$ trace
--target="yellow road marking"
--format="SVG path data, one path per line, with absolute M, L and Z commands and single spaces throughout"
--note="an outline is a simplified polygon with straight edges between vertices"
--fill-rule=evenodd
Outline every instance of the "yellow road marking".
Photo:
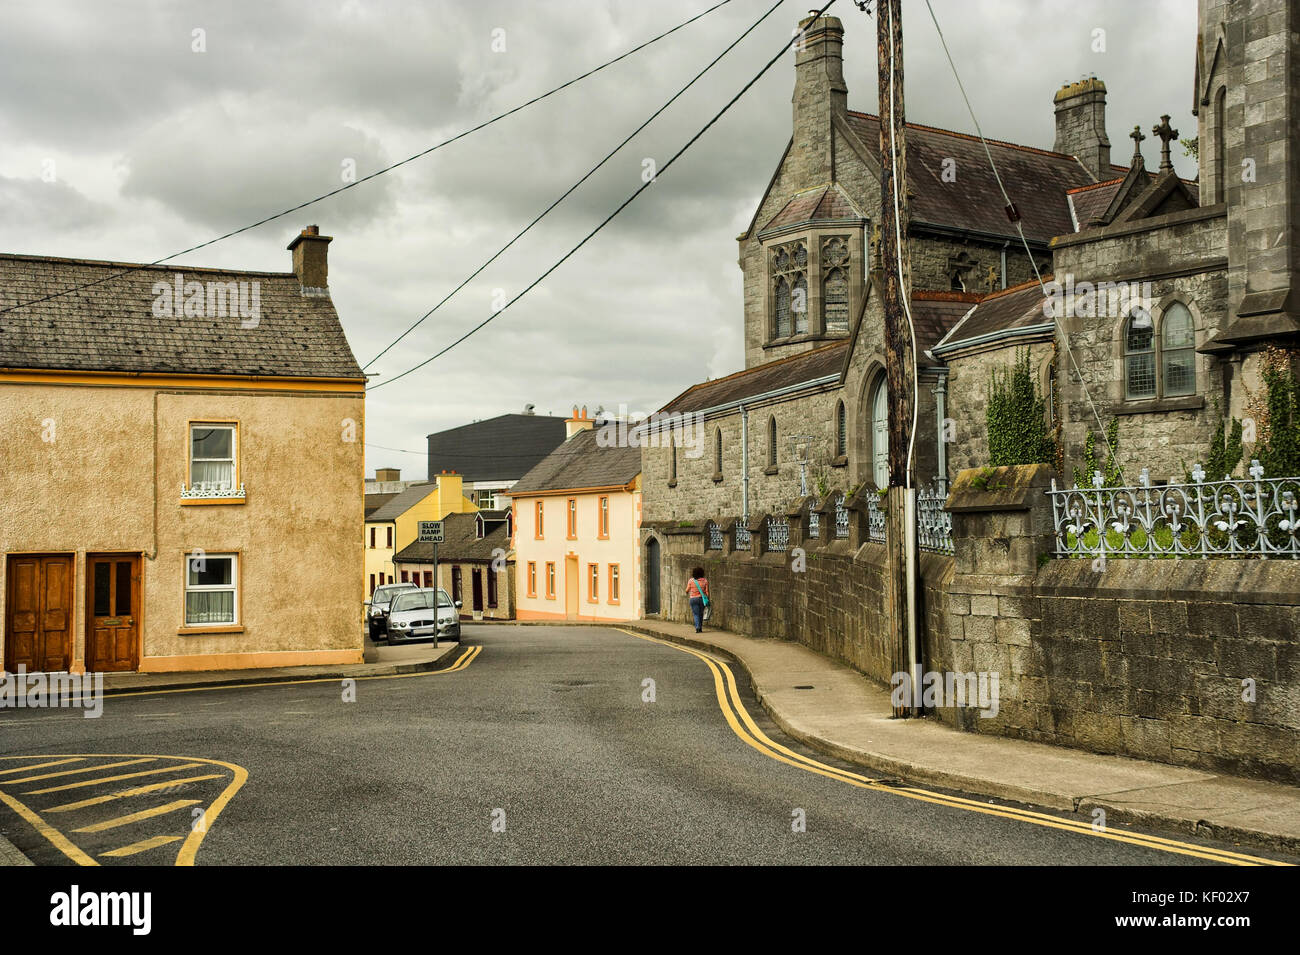
M 440 670 L 422 671 L 412 673 L 349 677 L 312 678 L 296 680 L 232 684 L 153 690 L 145 690 L 106 694 L 106 699 L 117 699 L 141 696 L 220 691 L 260 687 L 289 686 L 322 683 L 332 683 L 337 684 L 346 679 L 365 681 L 388 680 L 427 677 L 462 671 L 477 657 L 483 645 L 475 645 L 467 648 L 452 666 Z
M 208 808 L 203 815 L 203 824 L 197 828 L 193 828 L 182 847 L 175 864 L 179 866 L 193 866 L 196 854 L 206 834 L 235 793 L 242 787 L 248 776 L 247 770 L 234 764 L 215 761 L 211 761 L 234 771 L 235 778 Z
M 117 781 L 193 768 L 203 764 L 192 762 L 169 767 L 94 779 L 42 789 L 24 791 L 24 795 L 44 794 L 63 791 Z
M 33 765 L 23 766 L 14 769 L 0 770 L 0 775 L 4 775 L 12 773 L 28 772 L 39 769 L 60 765 L 64 765 L 68 763 L 77 761 L 76 757 L 67 759 L 60 759 Z M 12 758 L 24 758 L 22 757 L 9 757 Z
M 222 774 L 209 774 L 174 780 L 170 780 L 132 788 L 102 796 L 90 798 L 45 809 L 46 814 L 74 810 L 111 801 L 118 799 L 140 795 L 167 789 L 184 784 L 220 778 Z
M 1181 842 L 1156 836 L 1093 829 L 1090 823 L 1067 819 L 1012 807 L 994 807 L 965 798 L 938 793 L 915 787 L 890 787 L 868 777 L 822 763 L 772 741 L 755 724 L 740 699 L 733 675 L 727 664 L 695 649 L 615 627 L 626 634 L 688 653 L 704 661 L 712 673 L 719 705 L 732 731 L 751 747 L 780 762 L 861 788 L 978 813 L 1135 845 L 1146 848 L 1236 865 L 1262 865 L 1285 866 L 1290 863 Z
M 59 831 L 47 823 L 37 814 L 23 804 L 5 793 L 0 792 L 0 799 L 68 857 L 82 866 L 96 866 L 100 864 L 87 855 L 78 848 Z
M 13 785 L 72 775 L 137 764 L 150 761 L 146 759 L 136 759 L 117 763 L 96 765 L 58 772 L 44 774 L 4 781 L 4 785 Z
M 170 813 L 200 803 L 199 799 L 175 800 L 164 805 L 143 810 L 78 828 L 72 831 L 76 833 L 95 833 L 145 820 Z
M 133 855 L 147 850 L 178 841 L 183 837 L 180 836 L 157 836 L 116 849 L 100 853 L 100 857 L 123 857 Z

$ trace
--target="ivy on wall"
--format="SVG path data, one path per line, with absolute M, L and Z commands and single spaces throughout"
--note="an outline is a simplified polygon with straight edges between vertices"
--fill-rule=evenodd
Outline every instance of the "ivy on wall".
M 1080 487 L 1093 487 L 1093 474 L 1099 470 L 1102 474 L 1104 487 L 1117 487 L 1125 485 L 1122 470 L 1117 460 L 1119 418 L 1112 418 L 1106 429 L 1105 441 L 1107 452 L 1104 464 L 1096 446 L 1098 433 L 1090 430 L 1085 440 L 1083 469 L 1076 467 L 1074 471 L 1074 483 Z
M 1265 385 L 1266 420 L 1258 427 L 1258 441 L 1255 455 L 1263 466 L 1265 476 L 1272 477 L 1300 476 L 1300 385 L 1292 368 L 1292 356 L 1280 348 L 1268 348 L 1264 354 L 1261 365 L 1261 376 Z
M 1056 445 L 1046 431 L 1046 403 L 1035 381 L 1030 365 L 1029 350 L 1017 351 L 1012 367 L 991 372 L 986 419 L 990 463 L 992 467 L 1054 462 Z

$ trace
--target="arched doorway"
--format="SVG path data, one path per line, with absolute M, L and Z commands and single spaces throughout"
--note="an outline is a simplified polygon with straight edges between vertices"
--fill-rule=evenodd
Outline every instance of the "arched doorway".
M 645 565 L 646 595 L 645 600 L 645 611 L 647 615 L 660 613 L 660 546 L 657 540 L 652 537 L 646 542 Z
M 875 383 L 870 402 L 871 414 L 871 443 L 872 479 L 878 489 L 886 488 L 889 483 L 889 451 L 888 394 L 886 376 L 881 373 Z

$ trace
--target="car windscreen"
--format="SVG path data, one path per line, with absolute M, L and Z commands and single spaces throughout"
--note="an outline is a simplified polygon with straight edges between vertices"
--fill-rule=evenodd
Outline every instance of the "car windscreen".
M 391 612 L 395 613 L 404 611 L 424 609 L 434 609 L 436 600 L 436 606 L 443 607 L 450 607 L 453 603 L 444 591 L 437 591 L 435 596 L 435 592 L 431 590 L 420 590 L 399 594 L 394 598 L 391 607 Z
M 373 595 L 372 600 L 379 603 L 388 602 L 397 594 L 409 591 L 413 588 L 408 585 L 404 587 L 386 588 L 382 587 L 377 589 Z

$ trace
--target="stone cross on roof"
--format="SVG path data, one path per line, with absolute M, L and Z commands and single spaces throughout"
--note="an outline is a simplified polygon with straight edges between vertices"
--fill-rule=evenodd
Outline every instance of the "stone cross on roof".
M 1129 135 L 1135 141 L 1135 149 L 1132 161 L 1133 165 L 1137 166 L 1144 165 L 1144 162 L 1141 151 L 1140 144 L 1146 137 L 1142 134 L 1140 126 L 1136 125 L 1133 130 Z
M 1169 121 L 1171 117 L 1167 114 L 1163 114 L 1159 125 L 1153 127 L 1153 134 L 1160 138 L 1162 142 L 1160 172 L 1164 173 L 1173 169 L 1172 163 L 1170 159 L 1170 142 L 1179 136 L 1178 130 L 1171 128 Z

